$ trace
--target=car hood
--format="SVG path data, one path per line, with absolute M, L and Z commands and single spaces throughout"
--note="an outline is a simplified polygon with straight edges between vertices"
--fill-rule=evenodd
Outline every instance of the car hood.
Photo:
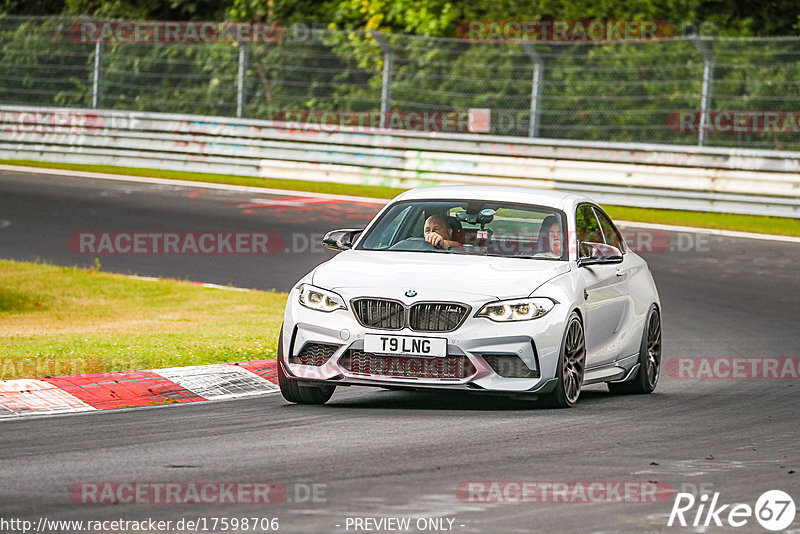
M 405 291 L 414 290 L 423 298 L 442 298 L 448 295 L 459 294 L 501 299 L 525 296 L 550 279 L 570 269 L 568 262 L 559 261 L 416 252 L 350 250 L 341 253 L 314 270 L 312 283 L 320 287 L 335 290 L 345 290 L 349 293 L 358 293 L 359 289 L 367 290 L 371 296 L 386 296 L 396 298 Z

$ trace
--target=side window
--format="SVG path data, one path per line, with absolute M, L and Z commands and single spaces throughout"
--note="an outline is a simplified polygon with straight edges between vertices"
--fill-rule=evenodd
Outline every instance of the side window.
M 601 210 L 595 209 L 595 211 L 605 238 L 605 243 L 613 246 L 624 252 L 624 243 L 621 235 L 608 216 Z
M 577 238 L 579 242 L 604 242 L 602 230 L 594 213 L 592 206 L 587 204 L 583 204 L 578 207 L 576 213 L 576 226 Z M 579 248 L 582 258 L 583 256 L 583 250 Z

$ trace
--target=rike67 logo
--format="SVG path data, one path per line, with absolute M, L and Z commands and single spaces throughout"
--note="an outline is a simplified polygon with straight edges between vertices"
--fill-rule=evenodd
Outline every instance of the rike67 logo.
M 719 499 L 720 493 L 716 492 L 711 496 L 703 494 L 698 497 L 690 493 L 677 493 L 668 521 L 666 526 L 695 527 L 725 526 L 736 527 L 742 527 L 751 523 L 753 518 L 765 529 L 772 531 L 779 531 L 787 529 L 794 522 L 796 511 L 795 504 L 791 496 L 780 490 L 771 490 L 762 494 L 757 500 L 754 507 L 744 503 L 720 504 Z

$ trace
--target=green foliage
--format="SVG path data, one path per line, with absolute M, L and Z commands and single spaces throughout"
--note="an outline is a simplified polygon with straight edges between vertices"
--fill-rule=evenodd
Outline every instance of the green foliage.
M 595 19 L 618 20 L 665 20 L 677 24 L 706 22 L 705 33 L 717 35 L 760 36 L 793 34 L 800 25 L 800 0 L 678 0 L 667 2 L 652 0 L 605 0 L 590 2 L 579 0 L 407 0 L 225 0 L 98 0 L 0 0 L 0 15 L 86 15 L 99 18 L 121 18 L 143 20 L 223 20 L 256 21 L 271 20 L 289 24 L 296 22 L 326 22 L 339 28 L 358 30 L 382 29 L 397 33 L 431 36 L 453 36 L 458 22 L 466 20 L 581 20 Z
M 99 19 L 159 20 L 224 20 L 226 5 L 214 0 L 171 0 L 167 2 L 160 0 L 65 0 L 65 7 L 59 14 L 77 16 L 86 15 Z M 39 14 L 55 14 L 51 11 Z
M 91 67 L 94 55 L 94 47 L 85 45 L 75 47 L 67 38 L 67 30 L 70 19 L 60 18 L 7 21 L 0 18 L 0 103 L 23 105 L 37 102 L 49 105 L 84 107 L 91 105 Z

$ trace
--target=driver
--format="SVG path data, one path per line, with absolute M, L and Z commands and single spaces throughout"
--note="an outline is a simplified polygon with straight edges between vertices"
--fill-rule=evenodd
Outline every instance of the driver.
M 424 238 L 427 242 L 436 247 L 447 250 L 455 246 L 462 246 L 459 242 L 452 240 L 453 234 L 453 228 L 447 219 L 440 215 L 432 215 L 425 220 L 424 229 Z

